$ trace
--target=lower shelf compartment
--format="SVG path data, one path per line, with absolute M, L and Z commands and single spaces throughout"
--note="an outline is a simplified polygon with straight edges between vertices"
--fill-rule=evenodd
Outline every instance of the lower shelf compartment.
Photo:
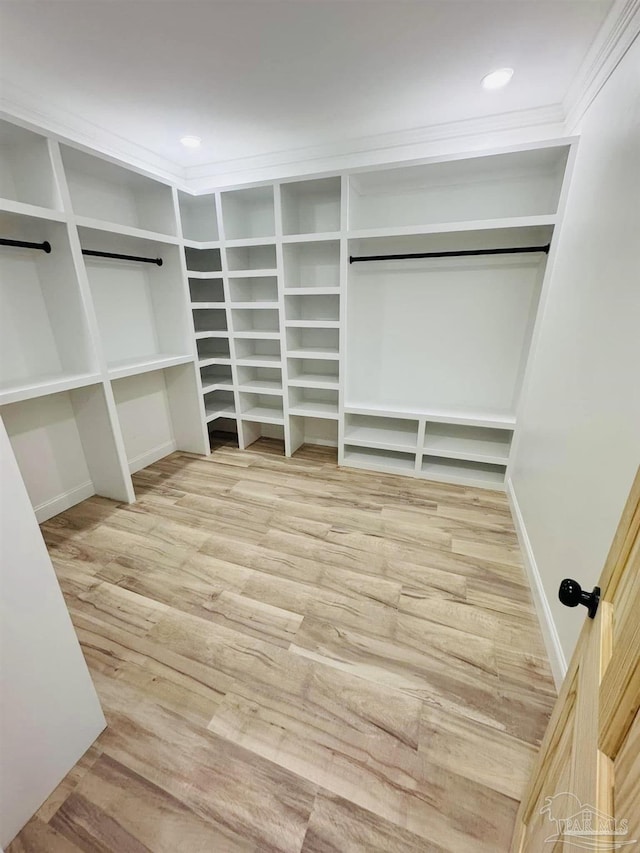
M 359 447 L 346 445 L 344 452 L 344 465 L 388 473 L 412 474 L 415 472 L 415 454 L 386 450 Z
M 506 466 L 501 465 L 430 456 L 424 456 L 422 462 L 420 473 L 422 477 L 443 482 L 449 482 L 458 484 L 500 489 L 504 488 Z

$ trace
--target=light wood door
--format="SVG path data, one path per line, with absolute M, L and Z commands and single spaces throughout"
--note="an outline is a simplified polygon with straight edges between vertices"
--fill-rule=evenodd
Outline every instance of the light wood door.
M 531 778 L 519 811 L 512 846 L 512 853 L 538 853 L 575 850 L 640 850 L 640 630 L 640 472 L 639 468 L 610 550 L 600 581 L 602 597 L 595 619 L 588 618 L 585 610 L 585 624 L 555 707 Z

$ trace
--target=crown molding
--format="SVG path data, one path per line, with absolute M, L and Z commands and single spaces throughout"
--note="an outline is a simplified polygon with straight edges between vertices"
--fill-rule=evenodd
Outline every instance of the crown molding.
M 569 134 L 574 132 L 591 104 L 640 32 L 640 0 L 615 0 L 580 68 L 563 102 L 566 129 Z
M 38 132 L 44 132 L 61 142 L 68 143 L 92 153 L 98 152 L 108 159 L 124 163 L 140 172 L 175 184 L 183 182 L 184 176 L 182 167 L 143 147 L 58 106 L 53 107 L 41 97 L 13 83 L 3 80 L 0 87 L 0 115 L 19 122 L 23 126 Z
M 315 146 L 194 166 L 185 168 L 185 184 L 189 191 L 199 193 L 225 186 L 300 176 L 423 158 L 441 154 L 477 150 L 497 145 L 516 144 L 564 135 L 564 114 L 561 103 L 535 108 L 346 140 Z

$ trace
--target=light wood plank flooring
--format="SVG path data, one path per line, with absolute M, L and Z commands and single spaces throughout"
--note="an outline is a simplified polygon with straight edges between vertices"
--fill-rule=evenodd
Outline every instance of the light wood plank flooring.
M 99 851 L 173 853 L 257 851 L 363 853 L 405 851 L 497 853 L 508 849 L 518 801 L 556 696 L 504 494 L 337 468 L 334 450 L 307 447 L 285 460 L 277 443 L 263 439 L 245 453 L 222 442 L 208 459 L 178 452 L 135 475 L 138 503 L 126 507 L 98 497 L 88 500 L 41 526 L 108 721 L 108 728 L 9 847 L 8 853 Z

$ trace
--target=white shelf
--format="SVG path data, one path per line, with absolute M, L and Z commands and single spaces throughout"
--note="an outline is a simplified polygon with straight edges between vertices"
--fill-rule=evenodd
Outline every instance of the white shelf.
M 339 232 L 341 215 L 341 177 L 327 178 L 281 183 L 281 199 L 283 234 L 288 235 L 299 235 L 306 236 L 316 233 Z
M 79 228 L 87 228 L 99 232 L 138 239 L 152 240 L 156 242 L 165 243 L 171 245 L 176 245 L 180 242 L 177 237 L 163 232 L 159 232 L 100 219 L 76 214 L 74 217 L 76 224 Z
M 434 434 L 430 424 L 428 424 L 423 449 L 425 454 L 448 458 L 506 465 L 508 460 L 511 440 L 511 432 L 480 428 L 464 427 L 451 427 L 453 434 L 442 432 Z
M 434 234 L 441 234 L 474 231 L 483 231 L 503 229 L 512 229 L 548 226 L 554 226 L 557 222 L 557 214 L 545 214 L 543 215 L 519 216 L 500 218 L 438 222 L 422 226 L 407 226 L 360 229 L 355 229 L 348 232 L 349 239 L 360 239 L 389 237 L 416 236 Z
M 62 211 L 1 197 L 0 200 L 0 212 L 7 213 L 14 213 L 23 216 L 55 222 L 64 222 L 68 219 L 66 213 Z
M 376 448 L 395 451 L 417 451 L 418 435 L 418 420 L 408 420 L 404 426 L 401 419 L 373 418 L 368 418 L 361 416 L 347 416 L 345 427 L 345 443 L 363 447 Z
M 13 403 L 83 387 L 100 382 L 101 378 L 100 373 L 91 373 L 63 374 L 43 374 L 39 376 L 30 377 L 28 380 L 15 382 L 1 382 L 0 387 L 0 406 Z
M 184 354 L 180 355 L 172 354 L 156 354 L 149 356 L 129 358 L 108 363 L 108 369 L 109 377 L 113 380 L 145 373 L 191 362 L 193 361 L 193 356 Z
M 2 209 L 41 218 L 54 219 L 50 214 L 57 211 L 61 206 L 46 138 L 9 122 L 0 121 L 0 197 L 2 197 Z M 36 211 L 49 211 L 44 217 Z
M 203 396 L 217 390 L 228 391 L 233 391 L 233 381 L 231 376 L 221 376 L 217 377 L 207 376 L 202 376 L 202 388 Z
M 244 330 L 242 331 L 234 332 L 233 337 L 237 339 L 273 340 L 280 340 L 280 332 L 276 331 L 250 330 Z
M 225 310 L 225 302 L 220 302 L 215 301 L 213 302 L 191 302 L 191 307 L 193 311 L 202 310 Z
M 288 358 L 307 359 L 340 360 L 338 351 L 332 350 L 327 350 L 320 347 L 316 348 L 308 348 L 302 349 L 288 349 L 286 354 Z
M 290 404 L 289 411 L 291 415 L 309 417 L 337 420 L 339 417 L 336 405 L 328 402 L 308 401 Z
M 262 423 L 279 424 L 284 424 L 284 417 L 281 409 L 276 408 L 263 405 L 256 405 L 241 413 L 241 419 L 247 421 L 253 421 Z
M 289 377 L 288 383 L 289 387 L 312 388 L 332 390 L 338 390 L 339 386 L 339 381 L 337 376 L 333 374 L 311 373 L 298 375 L 294 377 Z
M 265 268 L 261 269 L 247 269 L 229 270 L 228 275 L 229 278 L 249 278 L 272 277 L 277 276 L 277 269 L 273 268 Z
M 424 478 L 442 482 L 446 482 L 469 486 L 499 489 L 504 489 L 505 467 L 453 460 L 444 458 L 429 457 L 423 459 L 420 474 Z
M 281 356 L 279 355 L 264 354 L 260 355 L 254 355 L 245 357 L 241 356 L 237 356 L 236 361 L 238 366 L 259 367 L 276 367 L 281 365 Z
M 279 304 L 277 301 L 251 301 L 249 302 L 238 302 L 230 303 L 230 308 L 236 310 L 240 309 L 259 310 L 265 310 L 269 309 L 274 310 L 278 310 Z
M 238 391 L 245 393 L 255 393 L 282 396 L 283 394 L 282 383 L 272 380 L 262 380 L 256 379 L 238 385 Z
M 230 334 L 228 330 L 212 330 L 210 331 L 201 331 L 195 333 L 195 339 L 200 340 L 212 338 L 229 338 Z
M 350 414 L 380 416 L 413 419 L 424 418 L 428 421 L 502 429 L 510 429 L 515 428 L 516 418 L 514 413 L 481 410 L 471 411 L 452 409 L 448 410 L 436 409 L 400 409 L 370 405 L 363 402 L 345 404 L 345 413 Z
M 187 274 L 188 278 L 193 279 L 221 279 L 223 273 L 219 270 L 208 270 L 204 271 L 192 270 L 188 269 Z
M 294 289 L 308 290 L 312 293 L 316 289 L 337 289 L 340 285 L 340 240 L 331 241 L 299 242 L 283 245 L 284 265 L 284 279 L 285 293 L 290 293 Z
M 415 454 L 403 453 L 374 449 L 355 449 L 350 447 L 345 449 L 344 456 L 344 465 L 368 470 L 394 474 L 415 474 Z
M 178 201 L 183 235 L 186 243 L 206 242 L 208 244 L 219 240 L 215 198 L 213 194 L 198 196 L 194 196 L 182 191 L 178 191 Z
M 338 296 L 342 293 L 339 287 L 291 287 L 284 290 L 285 296 L 301 296 L 305 297 L 314 296 Z
M 199 357 L 197 363 L 200 368 L 202 368 L 214 365 L 231 365 L 231 358 L 223 356 L 202 356 L 204 357 Z
M 341 326 L 339 320 L 286 320 L 285 325 L 290 328 L 330 329 L 337 329 Z
M 219 418 L 235 418 L 236 416 L 235 406 L 232 404 L 225 404 L 227 405 L 211 406 L 205 406 L 205 414 L 206 422 L 208 423 Z
M 290 235 L 285 235 L 281 238 L 284 244 L 313 243 L 336 241 L 341 238 L 341 231 L 329 231 L 327 232 L 309 232 L 304 234 Z
M 222 203 L 224 234 L 227 241 L 274 237 L 275 228 L 274 193 L 272 185 L 222 192 Z

